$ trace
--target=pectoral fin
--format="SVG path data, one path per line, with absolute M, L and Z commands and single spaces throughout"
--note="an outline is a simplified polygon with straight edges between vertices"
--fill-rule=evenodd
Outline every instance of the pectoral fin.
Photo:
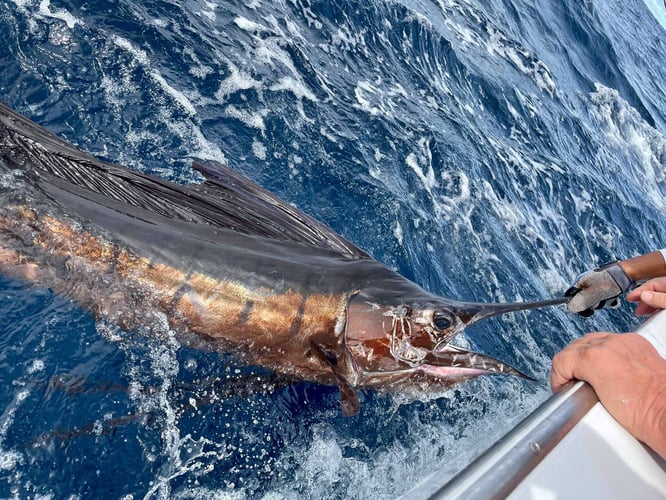
M 313 351 L 321 361 L 330 367 L 336 379 L 340 393 L 342 410 L 345 416 L 354 416 L 360 411 L 360 402 L 355 390 L 344 375 L 342 373 L 337 355 L 335 351 L 324 346 L 313 342 L 312 347 Z
M 355 390 L 344 377 L 337 374 L 336 375 L 341 398 L 341 404 L 342 410 L 345 416 L 354 416 L 360 411 L 360 402 Z

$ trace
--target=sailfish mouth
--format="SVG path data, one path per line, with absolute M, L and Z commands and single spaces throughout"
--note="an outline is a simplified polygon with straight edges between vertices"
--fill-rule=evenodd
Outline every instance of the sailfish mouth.
M 501 374 L 512 375 L 532 380 L 534 379 L 508 364 L 492 357 L 456 346 L 450 343 L 453 338 L 460 334 L 469 326 L 483 319 L 507 313 L 556 305 L 565 303 L 569 298 L 558 298 L 533 302 L 505 303 L 501 304 L 454 301 L 439 298 L 428 305 L 420 304 L 413 309 L 405 305 L 397 307 L 380 307 L 375 302 L 357 299 L 347 310 L 345 329 L 345 344 L 350 353 L 357 376 L 373 379 L 373 384 L 410 373 L 419 373 L 454 382 L 485 374 Z
M 443 378 L 460 377 L 469 377 L 486 374 L 505 374 L 518 376 L 525 379 L 534 380 L 534 378 L 527 375 L 506 363 L 492 357 L 452 345 L 448 345 L 443 348 L 429 353 L 424 359 L 420 369 L 427 373 Z
M 536 380 L 506 363 L 492 357 L 449 344 L 447 339 L 424 357 L 420 368 L 427 373 L 440 377 L 469 377 L 486 374 L 503 374 L 512 375 L 531 380 Z M 484 319 L 512 312 L 541 308 L 562 304 L 568 301 L 569 297 L 561 297 L 538 301 L 495 304 L 491 303 L 476 303 L 472 302 L 462 303 L 458 306 L 457 314 L 461 321 L 455 332 L 457 334 L 470 325 Z

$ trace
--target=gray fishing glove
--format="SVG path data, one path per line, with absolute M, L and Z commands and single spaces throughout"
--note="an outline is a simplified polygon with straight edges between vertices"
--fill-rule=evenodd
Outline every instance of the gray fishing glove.
M 607 305 L 615 308 L 618 304 L 618 297 L 634 285 L 634 281 L 629 278 L 616 261 L 591 271 L 581 274 L 570 288 L 565 292 L 565 296 L 572 297 L 567 305 L 568 310 L 586 317 L 591 316 L 596 309 L 600 309 Z

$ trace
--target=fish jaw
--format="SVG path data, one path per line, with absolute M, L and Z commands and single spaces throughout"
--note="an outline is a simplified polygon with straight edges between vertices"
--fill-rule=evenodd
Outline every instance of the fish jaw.
M 489 356 L 453 345 L 449 342 L 468 325 L 476 321 L 474 314 L 449 314 L 446 331 L 438 331 L 436 327 L 437 318 L 442 314 L 441 309 L 428 307 L 416 308 L 405 306 L 391 307 L 369 302 L 351 302 L 348 311 L 345 338 L 345 343 L 351 359 L 354 373 L 348 377 L 357 387 L 388 388 L 409 385 L 421 385 L 430 382 L 436 387 L 449 386 L 467 379 L 486 374 L 507 374 L 529 379 L 531 378 L 508 364 Z
M 419 386 L 436 390 L 449 387 L 453 385 L 478 376 L 498 374 L 511 375 L 530 380 L 534 379 L 513 367 L 497 359 L 473 351 L 469 351 L 455 346 L 448 346 L 442 352 L 434 353 L 427 356 L 425 361 L 415 366 L 411 366 L 404 364 L 400 365 L 384 362 L 382 367 L 377 364 L 368 364 L 358 356 L 354 356 L 355 372 L 354 380 L 359 387 L 390 390 L 412 386 Z
M 532 380 L 532 378 L 510 365 L 492 357 L 449 344 L 442 349 L 431 353 L 426 357 L 425 361 L 419 368 L 426 373 L 431 374 L 439 378 L 454 378 L 461 375 L 465 378 L 488 374 L 503 374 L 512 375 Z

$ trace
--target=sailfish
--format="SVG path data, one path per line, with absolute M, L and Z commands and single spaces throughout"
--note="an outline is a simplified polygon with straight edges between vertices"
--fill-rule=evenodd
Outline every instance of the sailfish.
M 520 371 L 494 358 L 455 346 L 450 342 L 469 325 L 489 316 L 562 302 L 555 300 L 531 303 L 489 304 L 452 300 L 433 295 L 377 261 L 348 240 L 221 163 L 210 161 L 195 162 L 193 167 L 205 177 L 204 183 L 179 184 L 98 160 L 0 103 L 0 273 L 65 295 L 95 317 L 127 329 L 150 325 L 159 317 L 166 317 L 174 330 L 201 339 L 217 350 L 234 353 L 245 363 L 262 366 L 284 375 L 340 387 L 342 411 L 349 416 L 359 412 L 358 388 L 398 390 L 407 386 L 444 388 L 474 376 L 491 373 L 524 376 Z

